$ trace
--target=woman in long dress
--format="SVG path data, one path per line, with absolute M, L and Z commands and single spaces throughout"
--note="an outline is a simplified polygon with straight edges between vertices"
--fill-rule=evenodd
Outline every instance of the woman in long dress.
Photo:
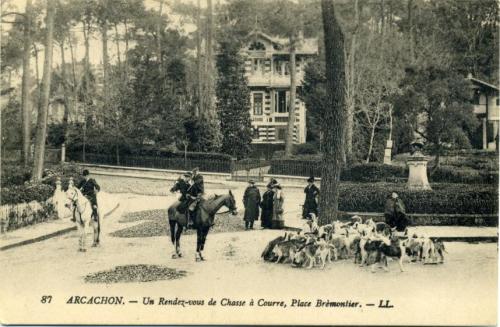
M 279 183 L 277 183 L 272 185 L 273 191 L 274 191 L 273 202 L 273 215 L 271 227 L 273 229 L 280 229 L 284 228 L 283 209 L 284 199 L 284 195 L 281 187 Z

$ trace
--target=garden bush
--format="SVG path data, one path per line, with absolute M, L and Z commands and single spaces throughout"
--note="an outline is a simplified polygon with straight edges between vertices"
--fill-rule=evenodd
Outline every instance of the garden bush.
M 15 185 L 7 187 L 3 187 L 1 190 L 2 200 L 2 205 L 7 204 L 16 204 L 24 202 L 28 203 L 32 201 L 42 202 L 47 200 L 53 195 L 55 188 L 54 186 L 46 184 L 31 184 L 27 183 L 23 185 Z
M 1 186 L 6 187 L 16 185 L 21 185 L 30 180 L 31 176 L 31 169 L 28 167 L 24 167 L 18 164 L 2 164 L 1 179 Z
M 317 154 L 319 151 L 318 146 L 312 143 L 302 143 L 304 144 L 300 144 L 294 145 L 293 150 L 293 154 L 296 155 L 304 155 Z
M 392 191 L 397 192 L 405 204 L 407 213 L 438 214 L 497 214 L 498 210 L 498 192 L 496 186 L 482 185 L 446 184 L 437 184 L 433 185 L 433 190 L 429 191 L 409 191 L 404 184 L 388 183 L 373 183 L 369 184 L 359 183 L 343 183 L 340 185 L 339 204 L 339 209 L 343 211 L 368 212 L 384 212 L 384 206 L 386 198 Z
M 498 171 L 488 171 L 478 170 L 474 169 L 460 168 L 453 166 L 442 166 L 434 170 L 429 167 L 428 172 L 429 180 L 434 183 L 452 183 L 475 184 L 498 184 Z
M 366 164 L 357 164 L 343 169 L 340 177 L 342 181 L 367 182 L 379 182 L 383 181 L 388 182 L 393 182 L 404 181 L 408 175 L 408 170 L 406 167 L 387 165 L 376 163 L 370 163 Z M 282 175 L 301 176 L 305 177 L 310 176 L 321 177 L 321 160 L 278 159 L 280 160 L 272 160 L 269 174 L 276 175 Z
M 68 186 L 70 178 L 73 178 L 75 185 L 78 185 L 83 178 L 82 173 L 84 168 L 78 165 L 74 164 L 67 163 L 65 164 L 53 165 L 44 171 L 44 175 L 42 183 L 49 185 L 55 188 L 57 179 L 60 178 L 61 180 L 61 185 L 63 190 L 66 190 Z

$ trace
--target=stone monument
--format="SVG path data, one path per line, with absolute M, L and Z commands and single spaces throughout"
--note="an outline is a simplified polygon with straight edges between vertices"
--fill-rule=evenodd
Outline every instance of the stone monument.
M 390 138 L 388 141 L 387 139 L 384 155 L 384 164 L 391 164 L 392 158 L 392 152 L 393 142 Z
M 409 175 L 407 185 L 408 189 L 418 191 L 427 190 L 431 190 L 427 175 L 427 164 L 428 160 L 422 151 L 423 144 L 418 141 L 411 143 L 414 150 L 413 152 L 407 160 L 407 164 L 409 168 Z

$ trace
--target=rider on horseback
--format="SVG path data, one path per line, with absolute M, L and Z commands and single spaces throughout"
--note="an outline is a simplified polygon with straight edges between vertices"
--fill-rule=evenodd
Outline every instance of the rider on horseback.
M 95 221 L 98 221 L 99 216 L 97 211 L 98 205 L 97 207 L 96 191 L 100 191 L 100 187 L 94 179 L 89 176 L 90 175 L 89 170 L 85 169 L 82 174 L 84 178 L 77 187 L 78 187 L 84 196 L 88 199 L 92 206 L 92 216 Z
M 188 202 L 188 198 L 187 194 L 189 189 L 191 185 L 190 184 L 191 176 L 192 176 L 191 172 L 188 172 L 183 175 L 183 178 L 179 178 L 175 184 L 170 190 L 170 192 L 174 193 L 178 190 L 181 194 L 181 197 L 177 200 L 180 202 L 177 206 L 177 211 L 184 214 L 189 204 Z
M 194 168 L 192 171 L 191 181 L 191 185 L 187 192 L 188 206 L 189 210 L 188 215 L 188 228 L 193 228 L 194 220 L 194 216 L 198 205 L 204 193 L 204 183 L 203 176 L 198 173 L 199 168 Z

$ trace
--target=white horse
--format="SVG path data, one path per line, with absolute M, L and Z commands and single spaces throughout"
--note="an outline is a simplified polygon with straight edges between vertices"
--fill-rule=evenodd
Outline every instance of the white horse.
M 92 207 L 90 202 L 81 192 L 77 187 L 71 186 L 66 192 L 66 196 L 68 201 L 67 205 L 71 211 L 79 232 L 79 251 L 84 252 L 86 251 L 86 232 L 85 228 L 87 225 L 93 227 L 93 248 L 99 244 L 100 226 L 100 218 L 93 219 L 92 214 Z M 98 216 L 102 215 L 98 210 Z

